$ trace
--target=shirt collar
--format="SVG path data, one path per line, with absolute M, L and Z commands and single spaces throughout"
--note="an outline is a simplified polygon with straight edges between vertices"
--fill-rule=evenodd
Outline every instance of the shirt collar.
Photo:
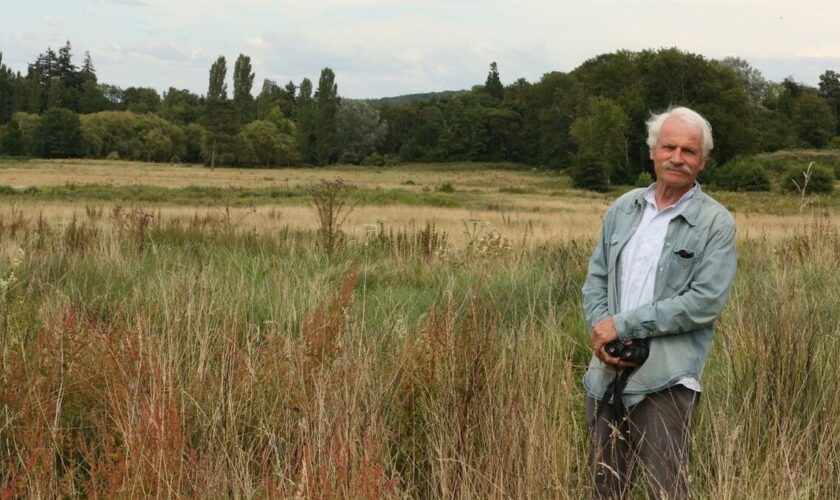
M 680 202 L 686 201 L 687 205 L 676 217 L 683 217 L 689 225 L 695 226 L 698 213 L 703 202 L 704 196 L 701 196 L 702 192 L 701 186 L 695 181 L 694 186 L 681 198 Z M 655 183 L 654 183 L 646 189 L 638 189 L 634 197 L 634 203 L 644 210 L 644 205 L 648 202 L 645 195 L 650 191 L 655 190 Z
M 682 196 L 677 202 L 667 207 L 661 208 L 656 205 L 655 194 L 656 182 L 650 185 L 644 193 L 644 199 L 660 211 L 667 210 L 673 208 L 682 208 L 694 195 L 697 191 L 699 187 L 698 183 L 695 181 L 692 187 L 685 193 Z

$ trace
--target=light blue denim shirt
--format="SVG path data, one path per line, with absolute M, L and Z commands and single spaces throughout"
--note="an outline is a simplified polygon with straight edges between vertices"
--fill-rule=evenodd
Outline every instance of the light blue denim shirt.
M 612 315 L 620 340 L 651 338 L 648 360 L 633 372 L 624 391 L 624 401 L 627 406 L 637 403 L 647 394 L 669 387 L 686 376 L 700 379 L 712 342 L 713 327 L 728 297 L 736 271 L 735 225 L 731 215 L 723 206 L 701 191 L 700 187 L 681 214 L 670 221 L 657 270 L 653 302 L 633 309 L 619 312 L 619 254 L 636 230 L 647 202 L 644 198 L 645 188 L 636 189 L 620 197 L 609 209 L 604 218 L 600 240 L 589 262 L 588 272 L 583 287 L 583 308 L 590 336 L 592 324 Z M 584 385 L 591 396 L 599 400 L 614 377 L 615 369 L 593 355 L 584 378 Z

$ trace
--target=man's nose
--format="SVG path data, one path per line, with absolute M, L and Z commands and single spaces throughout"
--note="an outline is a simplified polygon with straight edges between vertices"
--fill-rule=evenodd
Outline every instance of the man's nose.
M 681 164 L 683 163 L 683 153 L 681 149 L 682 148 L 675 148 L 672 152 L 671 157 L 671 161 L 672 163 Z

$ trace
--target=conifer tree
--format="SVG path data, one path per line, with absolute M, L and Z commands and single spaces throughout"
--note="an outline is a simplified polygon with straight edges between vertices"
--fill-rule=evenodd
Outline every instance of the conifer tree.
M 504 96 L 504 88 L 500 80 L 497 63 L 495 61 L 490 64 L 490 69 L 485 84 L 485 89 L 490 96 L 497 102 L 501 102 Z

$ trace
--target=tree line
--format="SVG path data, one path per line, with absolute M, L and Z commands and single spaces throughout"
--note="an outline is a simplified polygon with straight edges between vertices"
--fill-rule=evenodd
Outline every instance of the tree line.
M 497 64 L 491 63 L 485 82 L 466 91 L 432 94 L 414 99 L 355 100 L 340 98 L 334 71 L 324 67 L 315 86 L 308 78 L 283 85 L 266 78 L 255 97 L 251 58 L 241 53 L 233 64 L 231 94 L 227 89 L 228 60 L 222 55 L 209 68 L 207 93 L 203 95 L 172 87 L 160 94 L 153 88 L 131 87 L 125 89 L 99 82 L 90 54 L 86 52 L 81 67 L 74 64 L 69 40 L 57 53 L 48 48 L 22 73 L 13 71 L 0 61 L 0 154 L 52 157 L 116 158 L 149 161 L 202 162 L 209 166 L 272 166 L 309 164 L 465 161 L 510 161 L 553 169 L 568 169 L 577 184 L 602 187 L 615 183 L 631 183 L 649 167 L 644 123 L 651 113 L 676 104 L 691 106 L 706 116 L 715 128 L 714 160 L 721 164 L 740 156 L 797 147 L 823 148 L 839 134 L 840 74 L 829 69 L 821 75 L 819 87 L 811 87 L 788 78 L 779 83 L 765 80 L 759 71 L 740 58 L 715 60 L 676 49 L 617 52 L 596 56 L 569 72 L 548 72 L 536 83 L 520 79 L 503 86 Z

